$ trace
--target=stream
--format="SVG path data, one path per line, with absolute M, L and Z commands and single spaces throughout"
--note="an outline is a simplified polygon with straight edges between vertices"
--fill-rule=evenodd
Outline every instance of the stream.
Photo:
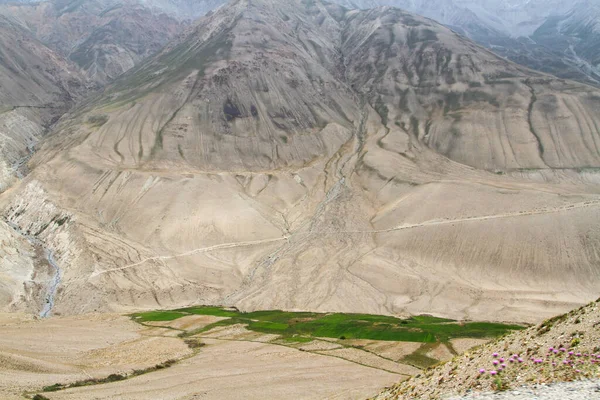
M 45 298 L 45 302 L 42 310 L 39 315 L 42 319 L 50 316 L 54 307 L 57 290 L 61 280 L 61 271 L 55 260 L 53 252 L 49 249 L 45 249 L 46 258 L 49 264 L 52 268 L 54 272 L 53 276 L 48 285 L 47 289 L 47 293 Z
M 42 241 L 37 238 L 22 231 L 19 226 L 9 221 L 6 221 L 9 226 L 16 232 L 30 242 L 32 246 L 43 249 L 47 261 L 52 270 L 52 276 L 48 283 L 43 305 L 42 309 L 39 315 L 42 319 L 51 316 L 55 303 L 55 299 L 59 285 L 61 281 L 61 270 L 56 262 L 53 251 L 47 248 L 43 245 Z

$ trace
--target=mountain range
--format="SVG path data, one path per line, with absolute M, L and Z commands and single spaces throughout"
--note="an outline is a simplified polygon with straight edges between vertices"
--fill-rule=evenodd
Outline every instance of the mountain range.
M 72 108 L 51 130 L 27 165 L 30 172 L 1 196 L 4 242 L 25 246 L 15 255 L 4 249 L 2 298 L 6 309 L 40 312 L 45 298 L 54 314 L 174 307 L 198 303 L 232 305 L 244 310 L 275 309 L 403 314 L 424 312 L 460 318 L 483 319 L 494 313 L 501 320 L 532 321 L 596 297 L 600 276 L 598 249 L 598 115 L 600 90 L 531 70 L 508 61 L 435 21 L 390 7 L 359 11 L 320 1 L 238 0 L 187 26 L 163 48 Z

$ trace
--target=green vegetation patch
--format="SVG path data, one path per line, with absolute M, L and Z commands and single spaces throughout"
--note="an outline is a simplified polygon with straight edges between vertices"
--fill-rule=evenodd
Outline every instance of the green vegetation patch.
M 149 312 L 144 312 L 133 314 L 132 313 L 132 317 L 135 321 L 140 322 L 163 321 L 172 321 L 185 316 L 189 314 L 175 311 L 151 311 Z
M 57 383 L 52 385 L 43 387 L 42 392 L 53 392 L 71 388 L 95 385 L 120 381 L 141 375 L 170 367 L 176 363 L 176 360 L 168 360 L 145 369 L 135 370 L 129 374 L 111 374 L 104 378 L 92 378 L 78 381 L 68 384 Z M 40 394 L 38 398 L 45 398 Z
M 439 363 L 439 361 L 426 355 L 426 354 L 434 349 L 441 344 L 437 343 L 428 343 L 421 345 L 421 347 L 414 352 L 404 357 L 401 361 L 409 365 L 422 369 L 430 368 Z
M 155 321 L 171 321 L 186 315 L 208 315 L 228 318 L 195 331 L 185 332 L 179 336 L 185 337 L 192 336 L 212 329 L 219 326 L 229 326 L 237 324 L 246 325 L 249 330 L 262 333 L 279 335 L 285 340 L 296 341 L 311 340 L 318 337 L 340 339 L 358 339 L 430 343 L 447 342 L 452 338 L 471 337 L 479 338 L 500 336 L 512 330 L 523 329 L 523 326 L 478 322 L 462 322 L 425 315 L 402 319 L 390 316 L 362 314 L 291 312 L 275 310 L 250 312 L 246 313 L 231 309 L 216 307 L 191 307 L 170 311 L 158 311 L 134 314 L 133 319 L 140 322 Z
M 239 311 L 232 311 L 218 307 L 204 306 L 206 307 L 196 307 L 184 308 L 175 310 L 175 311 L 189 314 L 202 315 L 206 315 L 222 317 L 235 317 L 239 315 Z
M 308 343 L 313 341 L 315 339 L 310 337 L 296 336 L 292 336 L 290 337 L 286 337 L 282 339 L 286 342 L 293 343 Z

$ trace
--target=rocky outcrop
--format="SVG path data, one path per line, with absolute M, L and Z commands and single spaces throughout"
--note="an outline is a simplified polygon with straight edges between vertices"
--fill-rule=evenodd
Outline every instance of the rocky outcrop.
M 457 356 L 450 361 L 429 369 L 410 379 L 385 390 L 373 399 L 382 400 L 393 400 L 416 399 L 430 400 L 444 398 L 456 399 L 452 395 L 465 395 L 465 398 L 493 398 L 481 393 L 493 390 L 497 392 L 502 391 L 509 398 L 531 398 L 527 390 L 538 385 L 548 388 L 554 383 L 575 381 L 592 382 L 597 379 L 600 369 L 597 364 L 599 359 L 598 354 L 600 303 L 600 299 L 581 308 L 572 310 L 567 314 L 556 316 L 526 330 L 510 334 Z M 592 387 L 579 387 L 577 391 L 579 398 L 595 398 L 597 390 Z M 555 399 L 568 397 L 572 390 L 548 391 L 542 398 Z M 540 391 L 536 390 L 535 396 L 541 396 Z M 511 393 L 510 388 L 515 389 L 515 394 Z

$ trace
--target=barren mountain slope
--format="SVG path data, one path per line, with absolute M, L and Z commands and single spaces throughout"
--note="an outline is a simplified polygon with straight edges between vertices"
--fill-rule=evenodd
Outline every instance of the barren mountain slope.
M 40 138 L 45 129 L 71 106 L 84 89 L 81 77 L 66 61 L 30 36 L 28 32 L 0 16 L 0 193 L 7 188 L 14 177 L 16 169 Z
M 573 58 L 587 74 L 598 80 L 600 76 L 600 59 L 598 50 L 600 49 L 600 3 L 596 0 L 585 0 L 577 2 L 569 12 L 549 19 L 533 33 L 534 40 L 552 50 L 557 54 Z
M 192 20 L 204 15 L 214 10 L 227 2 L 227 0 L 139 0 L 141 3 L 153 8 L 157 9 L 184 19 L 190 19 Z
M 383 313 L 424 312 L 479 319 L 535 320 L 595 297 L 600 280 L 598 217 L 598 113 L 600 94 L 592 88 L 528 71 L 503 60 L 432 21 L 387 8 L 360 13 L 318 1 L 240 0 L 201 20 L 191 33 L 116 81 L 103 95 L 75 110 L 29 164 L 33 171 L 15 191 L 1 197 L 5 219 L 36 236 L 55 256 L 60 283 L 54 297 L 57 314 L 110 309 L 152 308 L 199 303 L 232 303 L 244 309 L 299 309 Z
M 7 191 L 26 171 L 26 164 L 34 148 L 51 125 L 72 106 L 85 90 L 84 80 L 68 62 L 36 40 L 28 32 L 0 16 L 0 193 Z M 33 306 L 27 310 L 36 310 L 43 301 L 47 283 L 48 266 L 44 261 L 43 249 L 33 245 L 7 225 L 4 221 L 0 221 L 0 301 L 7 306 L 14 302 L 21 303 L 28 302 Z
M 584 52 L 569 49 L 569 44 L 585 48 L 596 45 L 597 40 L 589 30 L 589 25 L 582 30 L 562 29 L 571 23 L 574 14 L 584 14 L 586 20 L 594 20 L 590 9 L 599 4 L 597 0 L 586 0 L 574 2 L 555 0 L 518 1 L 476 0 L 336 0 L 336 2 L 348 7 L 365 9 L 380 6 L 392 6 L 433 19 L 491 49 L 498 54 L 520 64 L 565 78 L 599 85 L 598 69 L 586 64 L 593 62 Z
M 118 1 L 114 0 L 52 0 L 30 4 L 13 4 L 0 7 L 0 13 L 29 30 L 42 42 L 79 66 L 84 72 L 87 78 L 101 85 L 112 80 L 144 59 L 158 51 L 183 29 L 183 24 L 176 19 L 158 10 L 154 11 L 133 0 Z

